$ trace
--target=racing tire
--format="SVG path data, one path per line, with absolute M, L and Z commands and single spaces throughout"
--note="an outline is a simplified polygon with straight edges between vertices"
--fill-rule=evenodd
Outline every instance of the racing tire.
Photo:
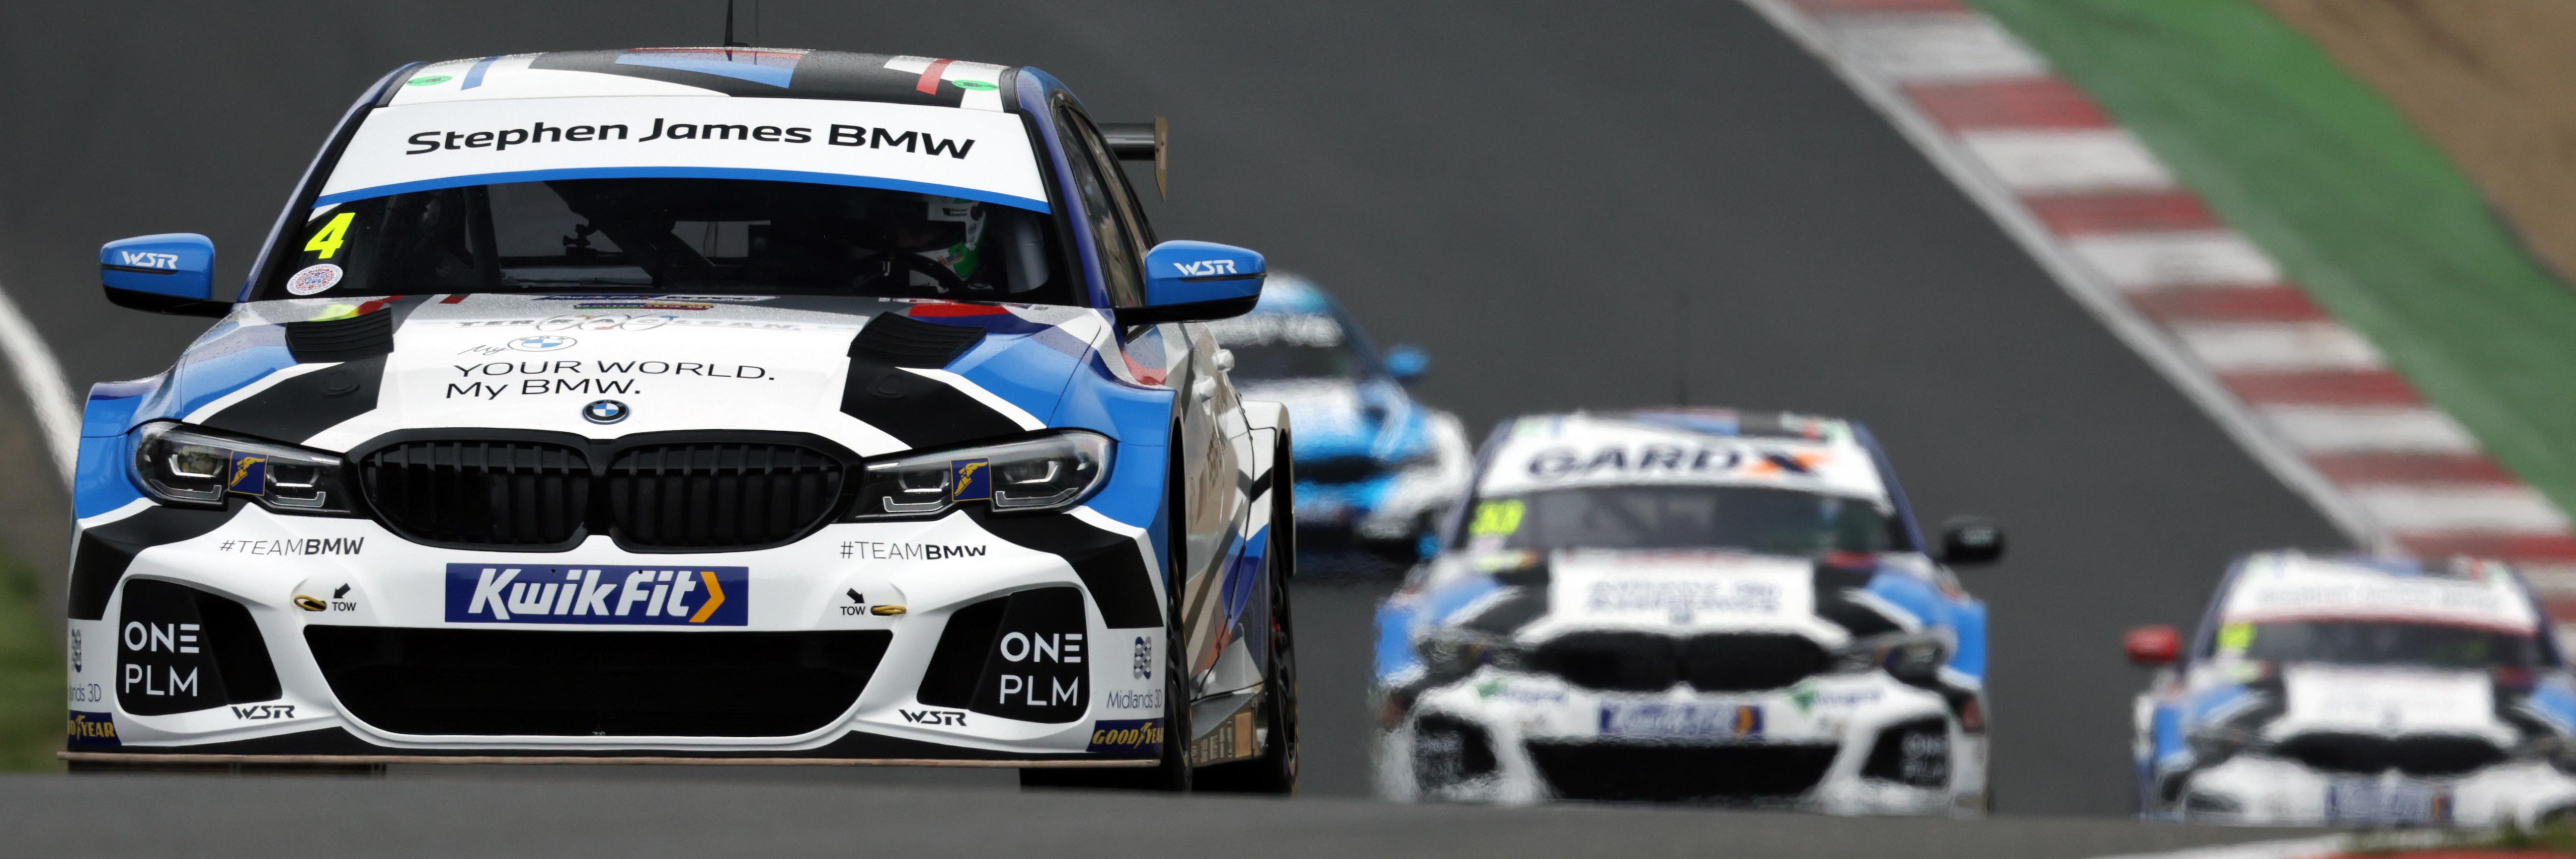
M 1189 741 L 1195 736 L 1190 729 L 1190 705 L 1183 652 L 1188 644 L 1181 613 L 1185 577 L 1182 572 L 1187 535 L 1179 520 L 1187 506 L 1182 487 L 1181 436 L 1176 425 L 1171 434 L 1167 508 L 1174 519 L 1163 550 L 1167 596 L 1165 642 L 1163 648 L 1163 740 L 1157 765 L 1150 768 L 1025 768 L 1018 771 L 1021 788 L 1052 788 L 1134 790 L 1185 793 L 1192 791 L 1194 774 L 1188 758 Z
M 1264 561 L 1269 597 L 1269 658 L 1260 713 L 1268 727 L 1259 758 L 1214 766 L 1197 776 L 1200 790 L 1286 795 L 1295 793 L 1300 763 L 1298 689 L 1289 583 L 1295 568 L 1292 486 L 1288 441 L 1283 433 L 1274 462 L 1272 533 L 1274 542 Z

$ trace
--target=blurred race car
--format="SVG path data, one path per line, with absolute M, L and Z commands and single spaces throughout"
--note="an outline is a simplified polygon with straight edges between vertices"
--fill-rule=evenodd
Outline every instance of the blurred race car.
M 2127 634 L 2130 659 L 2161 669 L 2135 704 L 2134 749 L 2142 814 L 2150 818 L 2281 825 L 2490 825 L 2576 815 L 2576 681 L 2526 584 L 2505 564 L 2475 560 L 2429 561 L 2274 552 L 2241 558 L 2223 579 L 2199 629 L 2187 643 L 2172 626 L 2141 627 Z
M 126 306 L 219 318 L 166 374 L 91 390 L 80 451 L 69 606 L 70 752 L 76 767 L 600 758 L 686 763 L 730 758 L 1021 767 L 1024 783 L 1289 791 L 1297 774 L 1295 682 L 1285 583 L 1293 560 L 1283 407 L 1238 397 L 1202 322 L 1249 311 L 1263 282 L 1262 256 L 1219 244 L 1151 241 L 1112 144 L 1063 84 L 1039 70 L 931 58 L 745 48 L 557 52 L 405 66 L 355 103 L 301 184 L 241 291 L 213 289 L 211 244 L 201 235 L 157 235 L 108 244 L 100 257 L 108 298 Z
M 1824 417 L 1700 410 L 1530 416 L 1506 422 L 1485 445 L 1470 503 L 1448 523 L 1443 549 L 1378 610 L 1377 695 L 1386 720 L 1377 755 L 1381 790 L 1397 799 L 1530 802 L 1550 799 L 1716 801 L 1854 813 L 1973 813 L 1986 807 L 1985 610 L 1942 565 L 1984 564 L 2001 556 L 2001 532 L 1984 522 L 1956 522 L 1934 560 L 1885 458 L 1861 425 Z
M 1234 354 L 1233 376 L 1248 396 L 1285 403 L 1296 421 L 1295 464 L 1297 514 L 1302 550 L 1314 553 L 1357 547 L 1406 564 L 1421 556 L 1443 510 L 1464 491 L 1473 454 L 1464 428 L 1454 414 L 1421 405 L 1403 387 L 1427 368 L 1427 356 L 1411 346 L 1396 346 L 1381 358 L 1366 335 L 1324 291 L 1300 277 L 1272 275 L 1254 312 L 1210 324 L 1218 343 Z

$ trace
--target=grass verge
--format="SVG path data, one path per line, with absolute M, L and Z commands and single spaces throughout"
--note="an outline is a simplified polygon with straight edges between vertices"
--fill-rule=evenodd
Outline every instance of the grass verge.
M 2392 107 L 2309 40 L 2248 0 L 1969 0 L 2004 22 L 2132 129 L 2224 218 L 2275 257 L 2318 301 L 2380 348 L 2399 371 L 2476 435 L 2498 461 L 2567 509 L 2576 509 L 2576 337 L 2576 295 L 2537 264 L 2463 174 Z
M 62 746 L 61 721 L 64 711 L 64 664 L 57 640 L 50 634 L 39 606 L 37 580 L 32 570 L 15 560 L 0 555 L 0 771 L 61 770 L 54 754 Z

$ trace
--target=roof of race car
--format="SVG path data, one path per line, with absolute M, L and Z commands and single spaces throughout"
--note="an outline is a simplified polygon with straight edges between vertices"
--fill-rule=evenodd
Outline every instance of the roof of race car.
M 603 96 L 680 95 L 831 99 L 1003 110 L 1002 77 L 1012 67 L 931 57 L 752 47 L 716 48 L 698 47 L 575 51 L 506 55 L 444 61 L 417 67 L 395 89 L 388 104 L 401 105 L 454 101 Z
M 2496 627 L 2522 633 L 2537 630 L 2541 620 L 2510 568 L 2496 562 L 2464 559 L 2434 564 L 2409 559 L 2360 556 L 2317 557 L 2296 552 L 2270 552 L 2246 557 L 2219 610 L 2222 623 L 2333 619 L 2438 622 Z
M 1705 409 L 1652 409 L 1623 412 L 1524 416 L 1510 421 L 1491 453 L 1476 487 L 1480 494 L 1511 493 L 1568 486 L 1662 484 L 1766 486 L 1886 500 L 1888 492 L 1871 453 L 1850 423 L 1838 419 L 1794 414 Z

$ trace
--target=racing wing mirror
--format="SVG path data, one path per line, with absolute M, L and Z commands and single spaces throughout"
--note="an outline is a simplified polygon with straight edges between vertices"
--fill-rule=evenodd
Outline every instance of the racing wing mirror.
M 1153 247 L 1145 257 L 1144 305 L 1118 309 L 1119 323 L 1129 325 L 1222 319 L 1242 315 L 1257 305 L 1266 273 L 1264 258 L 1259 253 L 1239 247 L 1197 241 L 1167 241 Z
M 120 306 L 166 314 L 220 317 L 229 313 L 230 302 L 214 299 L 212 282 L 214 250 L 211 240 L 200 234 L 178 233 L 136 237 L 110 242 L 100 249 L 101 280 L 108 300 Z
M 2124 635 L 2124 649 L 2129 660 L 2137 665 L 2149 667 L 2160 667 L 2173 664 L 2179 658 L 2181 647 L 2181 635 L 2175 627 L 2166 625 L 2152 625 L 2133 628 Z
M 1386 370 L 1391 377 L 1400 382 L 1409 382 L 1419 379 L 1427 371 L 1430 361 L 1428 354 L 1418 347 L 1407 344 L 1399 344 L 1389 349 L 1384 358 Z
M 2002 559 L 2005 547 L 2005 537 L 2000 527 L 1990 521 L 1969 517 L 1957 517 L 1944 523 L 1939 561 L 1948 566 L 1970 566 L 1990 564 Z

